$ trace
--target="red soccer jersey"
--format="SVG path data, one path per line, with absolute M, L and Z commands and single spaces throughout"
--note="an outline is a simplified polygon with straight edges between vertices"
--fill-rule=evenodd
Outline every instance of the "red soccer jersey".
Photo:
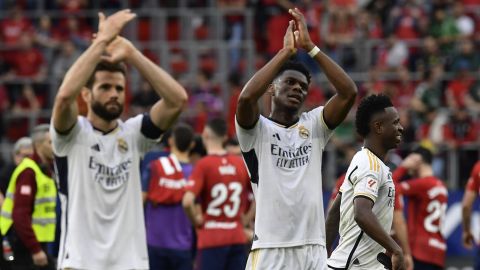
M 480 194 L 480 161 L 477 161 L 477 162 L 474 166 L 471 172 L 471 175 L 467 183 L 467 190 L 469 190 Z
M 413 257 L 421 261 L 441 266 L 443 267 L 445 262 L 446 246 L 445 240 L 440 231 L 446 213 L 448 192 L 442 181 L 432 176 L 404 181 L 397 185 L 398 191 L 408 199 L 408 226 L 409 242 Z
M 246 198 L 244 193 L 248 191 L 249 177 L 243 161 L 239 156 L 227 154 L 225 155 L 210 155 L 198 160 L 190 177 L 190 182 L 186 189 L 192 191 L 200 200 L 204 219 L 204 223 L 201 228 L 197 229 L 198 242 L 197 245 L 198 249 L 238 244 L 244 244 L 247 240 L 244 233 L 240 215 L 245 211 L 245 201 L 241 198 Z

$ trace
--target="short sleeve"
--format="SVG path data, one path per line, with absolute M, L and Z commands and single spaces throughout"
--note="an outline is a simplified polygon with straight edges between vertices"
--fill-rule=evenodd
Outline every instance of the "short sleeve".
M 354 193 L 354 197 L 363 196 L 370 198 L 373 202 L 375 202 L 378 196 L 379 186 L 380 186 L 380 182 L 378 174 L 370 172 L 359 177 L 356 180 L 353 184 Z
M 307 113 L 308 117 L 312 117 L 314 120 L 315 125 L 319 131 L 320 137 L 323 143 L 323 145 L 326 145 L 331 137 L 333 133 L 333 129 L 332 131 L 327 125 L 324 120 L 323 112 L 324 106 L 320 106 L 308 112 Z
M 194 168 L 191 175 L 190 174 L 189 180 L 185 188 L 186 191 L 190 191 L 192 192 L 197 196 L 199 195 L 203 188 L 205 180 L 205 175 L 206 171 L 204 159 L 199 161 L 198 161 L 196 166 Z
M 58 132 L 54 127 L 53 122 L 50 125 L 50 134 L 52 141 L 52 145 L 53 151 L 56 156 L 63 157 L 67 155 L 70 151 L 72 149 L 73 143 L 76 139 L 81 130 L 81 118 L 79 117 L 73 127 L 68 133 L 64 134 Z
M 125 122 L 125 124 L 126 128 L 132 131 L 134 135 L 137 142 L 139 151 L 142 156 L 161 140 L 162 136 L 157 137 L 159 138 L 153 139 L 149 138 L 141 132 L 146 129 L 144 128 L 143 127 L 144 123 L 143 118 L 147 116 L 141 114 L 129 119 Z
M 250 129 L 245 129 L 240 126 L 237 121 L 236 116 L 235 119 L 236 132 L 240 147 L 243 152 L 247 152 L 253 149 L 257 140 L 257 135 L 258 137 L 261 132 L 261 128 L 263 124 L 264 117 L 260 115 L 258 120 L 254 127 Z

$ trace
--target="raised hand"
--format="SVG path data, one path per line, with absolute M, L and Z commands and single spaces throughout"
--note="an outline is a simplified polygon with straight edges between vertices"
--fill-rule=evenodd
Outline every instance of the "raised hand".
M 296 29 L 295 34 L 295 40 L 297 47 L 302 48 L 308 52 L 315 47 L 315 45 L 311 40 L 308 30 L 304 15 L 302 14 L 298 8 L 293 8 L 295 9 L 289 9 L 289 13 L 292 15 L 295 20 Z
M 295 24 L 293 20 L 290 20 L 284 38 L 284 48 L 290 50 L 292 55 L 293 54 L 296 53 L 297 48 L 296 50 L 295 36 L 295 32 L 294 30 Z
M 102 60 L 104 60 L 110 62 L 115 63 L 127 60 L 128 57 L 131 56 L 136 49 L 130 41 L 120 36 L 117 36 L 112 42 L 111 41 L 106 49 L 106 51 L 107 55 L 102 55 Z
M 466 231 L 464 230 L 462 234 L 462 238 L 463 246 L 468 249 L 472 249 L 474 245 L 474 238 L 471 232 L 470 231 Z
M 104 39 L 108 42 L 111 42 L 122 30 L 125 25 L 130 21 L 136 17 L 136 14 L 131 12 L 130 9 L 125 9 L 115 13 L 110 16 L 106 17 L 101 11 L 99 14 L 99 27 L 98 25 L 99 30 L 95 38 L 100 40 Z

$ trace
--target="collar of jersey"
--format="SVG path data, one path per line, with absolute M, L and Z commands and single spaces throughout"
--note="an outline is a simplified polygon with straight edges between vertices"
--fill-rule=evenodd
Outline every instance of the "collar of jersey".
M 279 123 L 273 119 L 269 117 L 266 118 L 268 119 L 274 123 L 276 125 L 280 127 L 290 129 L 294 128 L 298 125 L 299 121 L 299 120 L 295 123 L 289 126 L 284 125 L 280 123 Z
M 92 125 L 93 130 L 100 133 L 103 135 L 107 135 L 116 133 L 119 128 L 119 127 L 118 123 L 117 126 L 114 128 L 105 132 L 103 131 L 98 129 Z

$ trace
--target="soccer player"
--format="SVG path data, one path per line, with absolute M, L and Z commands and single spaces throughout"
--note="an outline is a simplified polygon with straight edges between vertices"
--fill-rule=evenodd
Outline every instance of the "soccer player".
M 401 182 L 397 186 L 397 192 L 401 194 L 408 199 L 408 231 L 410 242 L 410 246 L 414 262 L 414 270 L 438 270 L 444 268 L 446 251 L 447 246 L 444 238 L 441 233 L 441 228 L 446 213 L 448 191 L 442 181 L 434 176 L 431 164 L 433 157 L 431 151 L 423 147 L 418 147 L 412 151 L 412 153 L 406 157 L 400 166 L 394 171 L 393 175 L 394 181 L 399 181 L 408 173 L 414 177 Z
M 385 269 L 377 260 L 377 255 L 387 250 L 392 256 L 392 265 L 394 270 L 405 270 L 403 251 L 389 234 L 392 226 L 395 191 L 395 187 L 390 170 L 383 162 L 388 151 L 397 147 L 400 142 L 403 131 L 397 110 L 393 106 L 389 98 L 383 95 L 371 95 L 361 101 L 357 110 L 355 123 L 358 134 L 364 138 L 364 147 L 354 156 L 346 173 L 346 180 L 342 185 L 339 193 L 327 217 L 327 247 L 330 247 L 336 233 L 333 229 L 339 225 L 331 225 L 338 222 L 334 214 L 339 212 L 339 223 L 340 242 L 328 260 L 328 268 L 333 269 Z
M 194 131 L 189 125 L 179 124 L 174 127 L 168 142 L 171 151 L 169 155 L 160 157 L 150 162 L 142 175 L 142 188 L 144 192 L 145 208 L 145 218 L 150 267 L 152 269 L 189 270 L 193 268 L 192 248 L 193 244 L 193 234 L 192 225 L 181 206 L 187 180 L 193 169 L 189 156 L 190 151 L 193 146 Z
M 89 48 L 79 57 L 66 74 L 54 101 L 51 130 L 63 212 L 58 267 L 78 269 L 148 269 L 149 265 L 148 260 L 140 178 L 140 158 L 149 148 L 158 142 L 161 136 L 177 118 L 187 100 L 186 90 L 163 70 L 149 60 L 127 40 L 118 36 L 124 25 L 136 16 L 128 10 L 122 10 L 108 17 L 99 14 L 99 31 Z M 126 70 L 122 62 L 126 62 L 135 67 L 161 98 L 151 109 L 149 113 L 131 118 L 124 122 L 119 119 L 124 107 L 126 82 Z M 89 109 L 86 117 L 78 116 L 76 99 L 80 92 Z
M 289 13 L 293 16 L 285 33 L 283 48 L 261 69 L 251 78 L 240 94 L 236 115 L 236 130 L 243 156 L 249 171 L 256 202 L 255 234 L 247 265 L 247 269 L 312 269 L 325 269 L 326 263 L 325 234 L 321 169 L 323 151 L 333 131 L 344 119 L 354 103 L 357 91 L 355 84 L 342 69 L 317 47 L 310 39 L 303 14 L 297 9 L 290 9 Z M 319 65 L 337 92 L 326 104 L 307 112 L 300 113 L 308 92 L 310 73 L 300 62 L 288 61 L 296 54 L 297 48 L 306 50 Z M 260 115 L 258 101 L 266 93 L 272 96 L 272 109 L 268 118 Z
M 227 269 L 231 270 L 244 269 L 246 260 L 246 254 L 245 245 L 247 240 L 243 227 L 241 217 L 245 210 L 245 193 L 248 187 L 249 177 L 242 158 L 238 155 L 228 154 L 223 145 L 227 138 L 227 126 L 224 120 L 217 118 L 208 122 L 202 134 L 202 139 L 207 151 L 207 156 L 197 162 L 192 173 L 183 198 L 183 206 L 188 216 L 197 229 L 197 266 L 199 270 L 220 270 Z M 200 212 L 195 204 L 196 197 L 200 200 L 201 206 Z
M 471 229 L 471 218 L 472 208 L 478 193 L 480 193 L 480 161 L 477 161 L 472 170 L 471 175 L 467 183 L 462 203 L 462 219 L 463 229 L 462 236 L 463 244 L 467 249 L 472 249 L 475 244 L 475 241 Z M 480 256 L 476 256 L 475 263 L 475 270 L 480 270 Z
M 403 199 L 400 193 L 396 192 L 394 198 L 394 211 L 392 223 L 392 228 L 391 235 L 397 242 L 401 247 L 404 254 L 405 264 L 406 270 L 413 270 L 413 259 L 411 255 L 411 250 L 408 242 L 407 227 L 403 212 L 404 207 L 403 203 Z M 331 205 L 332 206 L 336 198 L 345 179 L 346 175 L 344 172 L 337 180 L 334 187 L 329 201 L 328 206 L 329 211 L 332 210 Z M 336 219 L 339 219 L 340 214 L 339 212 L 340 208 L 336 208 L 337 212 L 335 215 Z M 327 251 L 330 253 L 332 247 L 327 245 Z M 338 232 L 338 227 L 330 230 L 330 231 Z M 397 184 L 395 181 L 395 185 L 397 188 Z M 335 224 L 339 224 L 338 220 Z

